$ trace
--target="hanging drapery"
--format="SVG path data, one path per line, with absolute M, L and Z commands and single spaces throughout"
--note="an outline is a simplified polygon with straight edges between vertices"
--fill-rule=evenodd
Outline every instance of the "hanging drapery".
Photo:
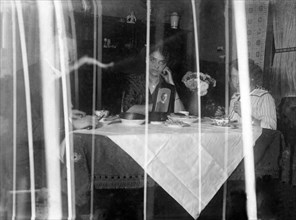
M 248 48 L 249 58 L 254 60 L 256 64 L 258 64 L 263 70 L 264 64 L 264 59 L 265 47 L 266 37 L 267 25 L 269 5 L 269 0 L 246 0 L 246 6 L 247 30 Z M 232 49 L 232 53 L 236 58 L 236 45 Z M 235 39 L 232 40 L 235 42 Z
M 44 97 L 41 93 L 41 85 L 45 89 L 48 89 L 49 81 L 44 84 L 41 84 L 40 77 L 46 74 L 40 70 L 40 60 L 48 63 L 49 55 L 53 53 L 57 45 L 47 42 L 42 44 L 44 48 L 44 56 L 40 55 L 39 21 L 47 22 L 51 19 L 38 11 L 37 3 L 44 3 L 33 1 L 12 1 L 0 1 L 0 219 L 6 219 L 10 217 L 3 217 L 3 213 L 12 216 L 11 218 L 22 218 L 27 214 L 26 210 L 30 211 L 32 218 L 46 213 L 46 208 L 42 209 L 42 204 L 37 201 L 37 193 L 42 192 L 41 188 L 46 185 L 46 178 L 53 181 L 53 185 L 60 182 L 57 178 L 50 178 L 45 170 L 44 166 L 43 141 L 44 141 L 42 109 L 42 100 Z M 60 201 L 56 200 L 56 195 L 50 197 L 54 208 L 53 215 L 61 215 L 54 206 L 60 206 Z M 53 138 L 48 138 L 51 142 L 49 158 L 57 160 L 59 158 L 53 156 Z M 54 172 L 54 175 L 59 176 L 59 166 L 56 170 L 51 162 L 49 169 Z M 54 105 L 45 109 L 49 111 L 49 122 L 52 122 L 54 117 L 51 109 Z M 38 19 L 38 15 L 46 16 L 46 21 L 43 19 Z M 41 9 L 51 11 L 48 7 L 43 5 Z M 64 6 L 64 13 L 67 13 L 68 7 Z M 48 1 L 44 4 L 50 4 L 54 1 Z M 49 96 L 54 99 L 53 92 Z M 54 58 L 58 58 L 58 53 L 56 53 Z M 27 204 L 27 201 L 31 201 L 31 205 Z M 60 165 L 59 160 L 55 167 Z M 44 28 L 50 30 L 45 24 Z M 60 147 L 57 143 L 56 147 Z
M 275 0 L 271 3 L 273 3 L 274 13 L 273 24 L 274 34 L 275 52 L 272 69 L 272 93 L 278 104 L 282 97 L 291 96 L 296 96 L 296 73 L 295 75 L 296 67 L 296 26 L 296 2 L 289 0 Z

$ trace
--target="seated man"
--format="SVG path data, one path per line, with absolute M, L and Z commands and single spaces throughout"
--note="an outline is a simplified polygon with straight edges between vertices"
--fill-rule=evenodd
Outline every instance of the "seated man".
M 168 113 L 177 112 L 185 109 L 176 91 L 176 89 L 172 79 L 171 70 L 166 66 L 169 56 L 168 51 L 164 45 L 156 45 L 151 51 L 150 55 L 149 76 L 149 112 L 164 112 Z M 138 113 L 145 114 L 145 87 L 146 81 L 145 74 L 143 73 L 141 74 L 134 74 L 130 75 L 128 81 L 129 81 L 128 90 L 125 95 L 123 102 L 123 111 L 133 112 Z

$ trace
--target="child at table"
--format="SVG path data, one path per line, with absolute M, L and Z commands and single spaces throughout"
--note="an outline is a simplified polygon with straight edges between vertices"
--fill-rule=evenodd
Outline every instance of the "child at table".
M 251 115 L 253 124 L 260 126 L 263 128 L 269 129 L 276 130 L 277 126 L 275 101 L 269 92 L 265 89 L 262 86 L 263 73 L 261 69 L 253 60 L 249 60 L 248 63 L 249 67 L 250 87 Z M 244 181 L 233 181 L 235 182 L 228 181 L 228 187 L 231 192 L 229 219 L 247 219 L 246 214 L 246 195 L 244 191 Z M 231 98 L 229 110 L 229 119 L 241 121 L 241 116 L 240 87 L 239 77 L 238 60 L 234 60 L 230 66 L 231 73 L 230 74 L 230 81 L 231 85 L 235 91 Z M 262 208 L 261 204 L 267 200 L 266 193 L 264 192 L 264 188 L 260 187 L 256 183 L 257 191 L 257 201 L 258 213 L 263 212 Z M 258 148 L 254 150 L 255 159 L 260 157 L 263 149 Z M 261 136 L 259 138 L 263 138 L 266 136 Z
M 271 95 L 267 90 L 262 87 L 263 73 L 261 69 L 253 60 L 249 59 L 249 66 L 250 88 L 251 113 L 253 124 L 260 126 L 263 128 L 271 129 L 275 130 L 277 126 L 276 111 L 275 101 Z M 231 85 L 235 91 L 231 98 L 229 110 L 229 119 L 234 120 L 241 121 L 241 114 L 240 89 L 239 91 L 240 86 L 239 77 L 238 60 L 234 60 L 230 66 L 231 73 L 230 74 L 230 81 Z M 221 114 L 221 112 L 216 112 L 216 114 Z

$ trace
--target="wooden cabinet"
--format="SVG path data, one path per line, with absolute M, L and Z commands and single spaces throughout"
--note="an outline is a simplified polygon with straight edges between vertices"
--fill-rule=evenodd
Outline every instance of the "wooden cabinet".
M 103 49 L 102 53 L 103 57 L 103 62 L 119 62 L 122 58 L 133 55 L 137 54 L 141 48 L 145 45 L 145 24 L 138 20 L 135 24 L 131 24 L 127 23 L 123 20 L 121 18 L 104 16 L 103 18 L 102 31 L 102 41 Z

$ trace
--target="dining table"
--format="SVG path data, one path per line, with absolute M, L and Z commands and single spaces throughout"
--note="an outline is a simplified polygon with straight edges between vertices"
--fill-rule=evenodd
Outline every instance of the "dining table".
M 242 163 L 244 156 L 243 146 L 242 129 L 240 125 L 233 127 L 216 125 L 210 120 L 199 119 L 198 121 L 187 126 L 171 126 L 165 123 L 134 125 L 129 125 L 122 123 L 102 123 L 98 128 L 89 130 L 85 129 L 77 130 L 70 133 L 70 138 L 73 148 L 72 160 L 74 161 L 76 204 L 82 205 L 89 200 L 89 192 L 92 179 L 95 189 L 127 189 L 144 187 L 146 179 L 147 187 L 151 187 L 156 184 L 161 187 L 175 200 L 195 219 L 197 218 L 224 183 Z M 252 126 L 252 144 L 255 148 L 261 148 L 259 154 L 262 154 L 258 160 L 264 157 L 269 147 L 278 133 L 273 131 L 256 126 Z M 271 151 L 276 153 L 276 164 L 272 167 L 277 167 L 281 149 L 275 143 Z M 65 162 L 65 144 L 61 149 L 61 157 Z M 260 137 L 264 137 L 264 140 L 260 142 Z M 244 176 L 240 169 L 238 173 Z M 258 141 L 260 146 L 255 146 Z M 144 178 L 146 173 L 148 177 Z

